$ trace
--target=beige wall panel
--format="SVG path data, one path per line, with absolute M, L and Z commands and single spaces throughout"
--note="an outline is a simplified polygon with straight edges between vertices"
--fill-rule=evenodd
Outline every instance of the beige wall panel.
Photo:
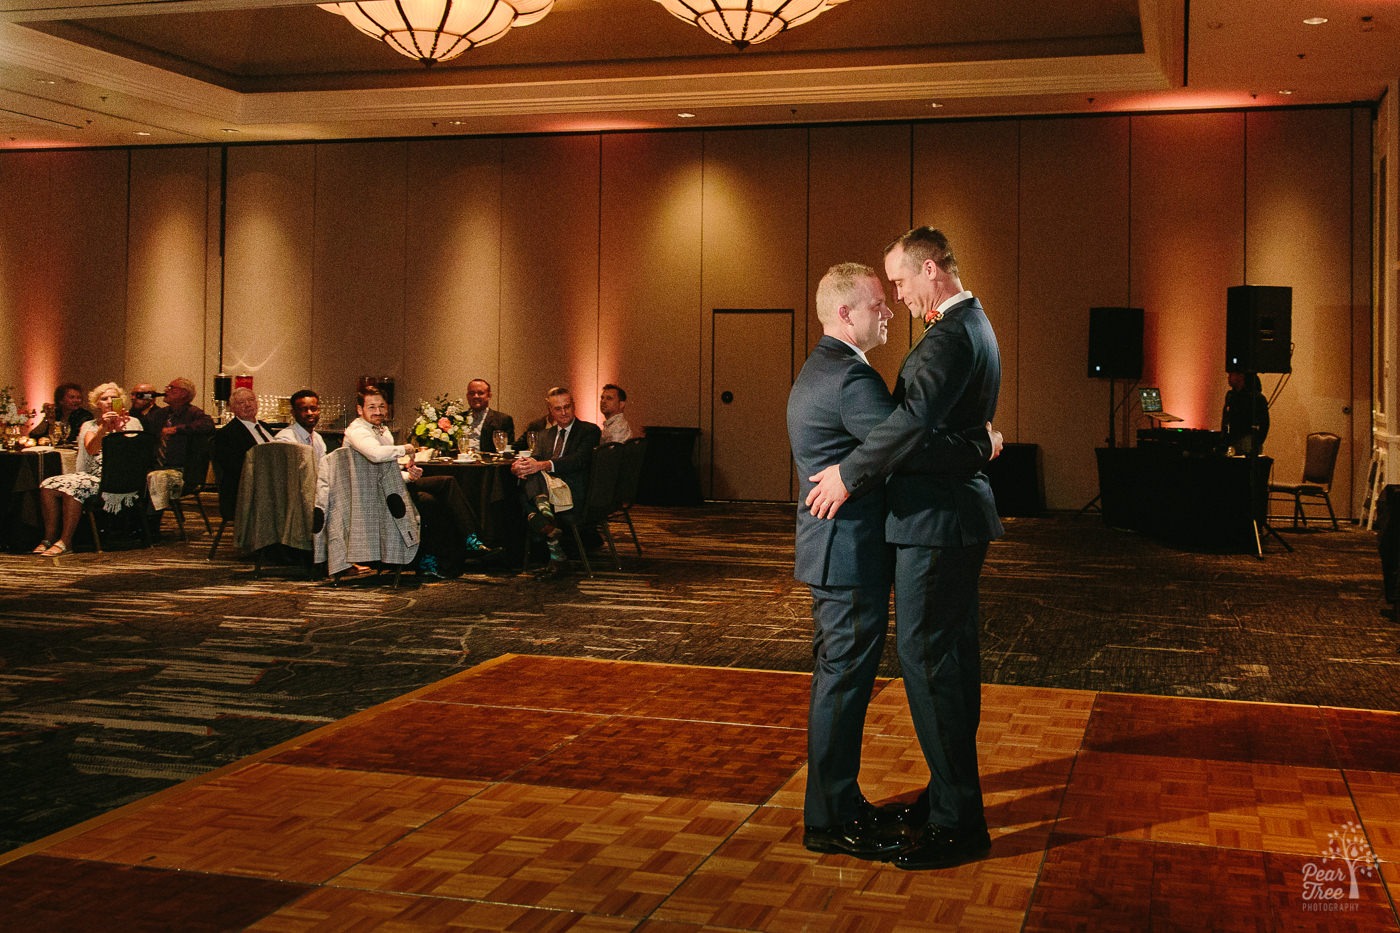
M 66 338 L 69 327 L 84 326 L 80 321 L 67 321 L 50 293 L 48 270 L 44 258 L 48 251 L 51 230 L 46 220 L 53 197 L 48 166 L 54 158 L 54 153 L 0 152 L 0 158 L 0 222 L 0 328 L 7 337 L 0 341 L 0 385 L 12 385 L 20 392 L 27 407 L 37 410 L 45 401 L 51 401 L 54 387 L 67 377 Z
M 172 377 L 183 376 L 193 379 L 204 402 L 211 385 L 205 377 L 205 318 L 218 313 L 217 306 L 206 308 L 208 252 L 209 150 L 201 148 L 134 149 L 131 155 L 131 196 L 129 258 L 128 339 L 126 345 L 127 386 L 144 381 L 162 389 Z
M 1017 254 L 1018 242 L 1018 146 L 1019 122 L 996 121 L 979 123 L 933 123 L 913 127 L 912 225 L 933 225 L 948 234 L 959 262 L 963 284 L 979 298 L 996 332 L 1002 357 L 1003 377 L 996 420 L 1008 441 L 1036 441 L 1022 436 L 1018 414 L 1020 387 Z M 909 328 L 904 339 L 906 347 L 919 332 L 901 304 L 895 310 Z M 901 343 L 892 327 L 891 344 Z
M 1358 515 L 1367 494 L 1370 462 L 1373 448 L 1372 428 L 1373 422 L 1372 400 L 1373 396 L 1371 349 L 1374 336 L 1373 317 L 1375 301 L 1372 290 L 1373 263 L 1372 178 L 1373 140 L 1372 129 L 1373 119 L 1368 110 L 1358 109 L 1350 112 L 1353 151 L 1352 166 L 1352 267 L 1351 392 L 1352 398 L 1351 429 L 1353 505 Z
M 334 387 L 318 378 L 327 347 L 319 343 L 312 312 L 313 259 L 316 241 L 316 146 L 308 145 L 230 148 L 228 158 L 222 368 L 227 374 L 251 373 L 258 394 L 288 395 L 307 385 L 328 394 Z
M 326 144 L 315 147 L 315 213 L 313 313 L 309 347 L 314 363 L 313 376 L 319 391 L 339 397 L 353 396 L 359 374 L 394 376 L 397 387 L 408 381 L 410 362 L 419 355 L 436 352 L 434 348 L 417 345 L 405 325 L 406 142 L 383 142 L 362 144 Z M 409 393 L 395 399 L 395 429 L 412 423 L 411 412 L 415 400 Z
M 1146 311 L 1143 384 L 1160 386 L 1166 410 L 1183 418 L 1182 427 L 1218 430 L 1225 389 L 1224 350 L 1227 287 L 1241 283 L 1244 267 L 1244 116 L 1236 112 L 1132 117 L 1132 304 Z M 1134 426 L 1147 427 L 1145 419 Z
M 808 132 L 804 129 L 711 132 L 705 133 L 702 265 L 702 320 L 701 485 L 708 495 L 714 443 L 744 444 L 740 438 L 712 438 L 715 392 L 711 369 L 713 309 L 791 309 L 800 317 L 807 303 L 808 170 Z M 748 433 L 769 443 L 753 460 L 790 474 L 790 451 L 786 443 L 785 398 L 780 398 L 756 415 Z M 801 327 L 794 327 L 792 345 L 786 357 L 758 354 L 752 361 L 755 372 L 786 372 L 788 386 L 807 351 Z M 744 499 L 746 476 L 733 476 L 726 485 Z M 753 475 L 755 489 L 771 489 L 775 477 Z M 758 379 L 751 385 L 734 385 L 730 391 L 741 392 L 764 384 Z
M 636 430 L 648 425 L 695 427 L 699 424 L 701 305 L 701 227 L 702 133 L 611 134 L 602 137 L 600 304 L 598 343 L 598 382 L 620 384 L 628 393 L 627 418 Z
M 48 248 L 45 257 L 47 298 L 62 324 L 62 378 L 80 381 L 86 391 L 99 381 L 115 380 L 125 385 L 125 343 L 129 329 L 126 317 L 127 177 L 128 153 L 120 151 L 76 151 L 51 154 L 48 167 L 53 195 L 46 218 Z
M 500 392 L 500 313 L 501 145 L 500 140 L 446 140 L 409 143 L 407 211 L 411 219 L 407 232 L 407 322 L 413 338 L 405 374 L 409 405 L 444 394 L 464 400 L 469 379 L 486 378 L 493 386 L 493 406 L 513 415 L 524 399 Z
M 596 135 L 507 139 L 503 143 L 501 262 L 501 375 L 499 392 L 509 399 L 518 430 L 545 411 L 544 393 L 551 385 L 564 384 L 573 390 L 578 418 L 597 421 L 598 234 L 600 141 Z
M 1351 345 L 1355 305 L 1368 303 L 1369 295 L 1352 295 L 1352 151 L 1349 113 L 1341 110 L 1254 112 L 1247 116 L 1246 283 L 1292 287 L 1292 376 L 1271 410 L 1271 427 L 1265 451 L 1275 458 L 1275 476 L 1286 482 L 1301 478 L 1306 433 L 1329 430 L 1343 436 L 1332 492 L 1334 507 L 1349 515 L 1359 500 L 1353 501 L 1353 460 L 1350 416 L 1352 401 Z M 1261 376 L 1268 394 L 1279 377 Z
M 1020 440 L 1041 445 L 1047 503 L 1051 508 L 1076 509 L 1093 499 L 1098 490 L 1095 449 L 1106 444 L 1110 382 L 1086 377 L 1089 309 L 1098 306 L 1126 306 L 1129 294 L 1128 207 L 1129 169 L 1129 125 L 1127 117 L 1023 121 L 1021 141 L 1021 283 L 1019 385 L 1023 387 L 1016 419 Z M 1127 387 L 1119 381 L 1116 398 L 1121 399 Z
M 892 387 L 908 344 L 907 310 L 896 302 L 883 273 L 882 250 L 894 238 L 908 229 L 910 212 L 910 126 L 904 125 L 819 128 L 811 130 L 811 154 L 810 229 L 808 237 L 809 280 L 806 294 L 805 345 L 809 352 L 823 334 L 815 310 L 815 291 L 824 272 L 837 262 L 856 261 L 872 265 L 878 272 L 894 312 L 887 344 L 866 354 L 870 361 Z M 799 327 L 805 318 L 798 316 Z

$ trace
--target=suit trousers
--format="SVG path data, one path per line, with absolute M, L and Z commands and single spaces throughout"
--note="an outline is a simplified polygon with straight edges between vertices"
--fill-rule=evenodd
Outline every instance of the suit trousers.
M 965 547 L 896 546 L 895 596 L 897 648 L 912 718 L 931 775 L 929 823 L 957 830 L 982 830 L 986 826 L 978 771 L 976 737 L 980 716 L 979 578 L 988 545 L 984 542 Z
M 849 588 L 811 586 L 814 629 L 813 642 L 814 668 L 809 707 L 808 772 L 804 809 L 805 825 L 825 828 L 840 825 L 856 817 L 862 735 L 867 711 L 884 646 L 888 624 L 889 586 Z

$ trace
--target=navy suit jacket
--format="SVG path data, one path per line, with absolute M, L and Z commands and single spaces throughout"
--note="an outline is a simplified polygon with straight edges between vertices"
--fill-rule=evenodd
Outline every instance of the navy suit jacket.
M 803 502 L 813 485 L 807 478 L 850 454 L 896 407 L 880 375 L 859 357 L 851 347 L 830 336 L 822 336 L 794 383 L 787 407 L 788 433 L 799 476 L 795 563 L 795 578 L 811 585 L 836 587 L 888 586 L 890 570 L 889 551 L 885 546 L 886 496 L 883 484 L 873 483 L 845 503 L 832 520 L 814 518 Z M 910 460 L 931 469 L 975 472 L 991 452 L 984 423 L 960 436 L 925 437 Z
M 998 538 L 1003 532 L 988 478 L 978 468 L 970 470 L 927 462 L 918 455 L 932 435 L 978 427 L 993 419 L 1000 386 L 1000 358 L 995 334 L 978 300 L 969 298 L 948 309 L 942 319 L 927 328 L 905 358 L 893 397 L 898 407 L 885 421 L 871 430 L 864 443 L 840 464 L 843 482 L 854 494 L 885 478 L 889 512 L 885 528 L 886 540 L 893 544 L 935 546 L 966 546 Z
M 581 515 L 588 487 L 592 453 L 601 441 L 601 430 L 597 425 L 576 418 L 571 424 L 563 451 L 559 457 L 553 457 L 552 454 L 559 428 L 551 424 L 539 442 L 540 449 L 538 459 L 553 460 L 552 472 L 569 486 L 576 512 Z

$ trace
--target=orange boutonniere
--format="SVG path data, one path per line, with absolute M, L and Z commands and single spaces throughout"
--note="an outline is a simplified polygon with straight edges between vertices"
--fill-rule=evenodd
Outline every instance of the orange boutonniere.
M 926 327 L 935 324 L 944 317 L 944 311 L 930 311 L 925 313 L 923 319 L 925 323 Z

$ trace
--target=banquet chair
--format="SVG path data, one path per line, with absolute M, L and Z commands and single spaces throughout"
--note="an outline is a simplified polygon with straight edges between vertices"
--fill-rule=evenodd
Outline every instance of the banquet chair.
M 216 482 L 220 517 L 220 523 L 210 548 L 208 559 L 212 560 L 220 543 L 229 523 L 235 519 L 237 506 L 236 494 L 230 483 L 225 482 L 221 463 L 217 460 L 211 460 Z
M 1269 502 L 1291 500 L 1293 504 L 1292 527 L 1296 529 L 1300 520 L 1306 528 L 1308 519 L 1304 509 L 1304 499 L 1320 500 L 1325 505 L 1334 530 L 1339 527 L 1330 499 L 1330 489 L 1341 439 L 1337 434 L 1329 432 L 1314 432 L 1307 435 L 1304 467 L 1301 480 L 1296 483 L 1269 483 Z
M 182 490 L 179 496 L 171 498 L 170 505 L 175 515 L 181 538 L 187 540 L 184 524 L 183 501 L 191 498 L 206 526 L 206 533 L 212 533 L 213 529 L 200 493 L 213 489 L 207 482 L 210 462 L 210 448 L 212 444 L 212 433 L 192 433 L 188 435 L 184 465 L 182 469 Z
M 134 508 L 137 514 L 144 543 L 148 548 L 153 540 L 147 513 L 149 502 L 145 477 L 154 464 L 156 436 L 148 432 L 135 432 L 116 432 L 106 435 L 102 441 L 102 472 L 98 493 L 88 499 L 84 506 L 97 551 L 102 553 L 102 544 L 97 517 L 99 511 L 112 515 L 122 514 Z
M 623 443 L 622 460 L 615 491 L 613 511 L 609 513 L 609 520 L 619 517 L 626 521 L 637 553 L 640 557 L 642 551 L 634 524 L 630 515 L 630 508 L 634 505 L 639 490 L 646 450 L 647 442 L 645 437 L 634 437 Z
M 377 564 L 394 569 L 393 584 L 397 587 L 403 568 L 415 565 L 420 543 L 421 520 L 396 461 L 371 462 L 350 447 L 343 447 L 326 455 L 318 467 L 313 525 L 315 562 L 324 564 L 333 582 L 352 564 Z
M 314 452 L 309 445 L 275 442 L 253 446 L 245 456 L 239 484 L 234 522 L 236 547 L 254 556 L 255 575 L 261 573 L 263 560 L 268 548 L 281 546 L 305 553 L 305 565 L 309 574 L 313 569 L 313 516 L 317 487 L 317 472 Z

